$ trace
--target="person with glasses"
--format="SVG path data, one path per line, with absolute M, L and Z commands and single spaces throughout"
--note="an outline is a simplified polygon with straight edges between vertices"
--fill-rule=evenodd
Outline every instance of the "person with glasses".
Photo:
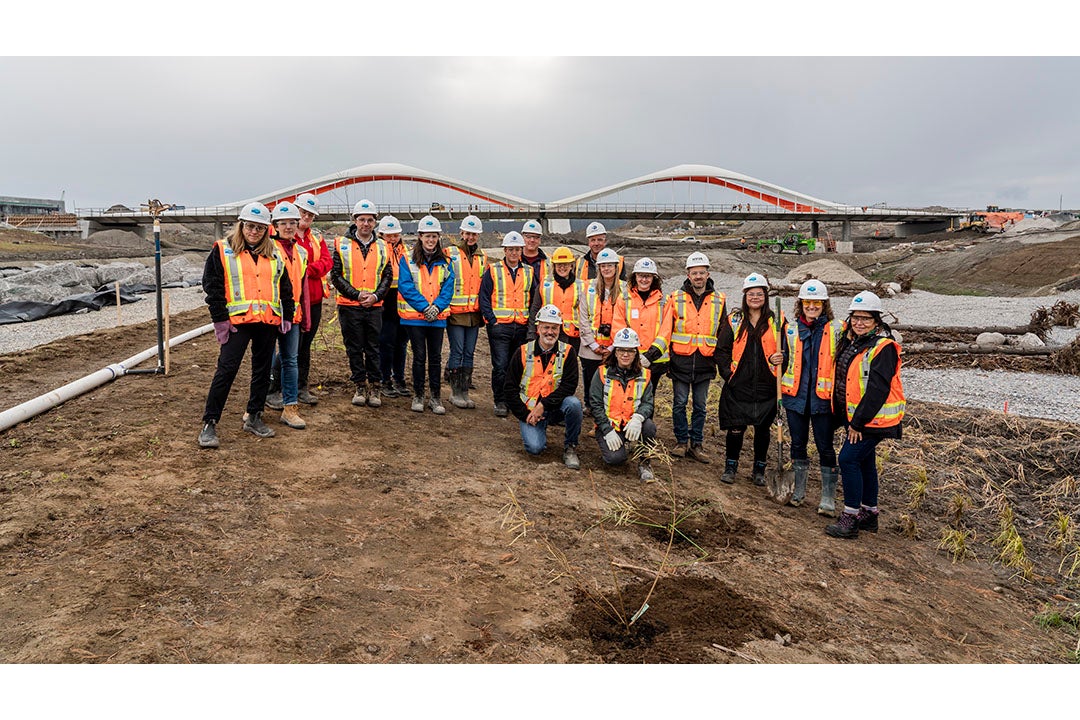
M 809 468 L 807 448 L 811 427 L 820 463 L 822 493 L 817 514 L 835 517 L 834 497 L 839 474 L 833 442 L 832 398 L 836 349 L 844 330 L 843 323 L 834 319 L 826 285 L 818 279 L 809 279 L 801 285 L 795 304 L 796 323 L 788 325 L 786 333 L 789 356 L 781 380 L 783 404 L 786 415 L 795 482 L 794 492 L 788 504 L 799 507 L 805 497 Z
M 228 238 L 216 242 L 206 258 L 202 283 L 216 338 L 221 346 L 216 369 L 208 394 L 203 416 L 203 427 L 197 439 L 201 448 L 218 448 L 220 443 L 216 430 L 234 380 L 250 344 L 251 350 L 251 375 L 247 407 L 241 428 L 261 438 L 273 437 L 276 433 L 262 421 L 270 379 L 270 371 L 277 333 L 287 334 L 291 330 L 295 309 L 293 290 L 285 264 L 276 251 L 274 241 L 269 234 L 271 213 L 263 204 L 254 202 L 246 204 L 240 211 L 236 225 Z
M 716 353 L 717 365 L 724 382 L 719 403 L 719 428 L 726 431 L 725 466 L 721 481 L 727 484 L 734 484 L 746 428 L 754 426 L 754 440 L 752 482 L 759 487 L 766 484 L 765 472 L 772 425 L 778 411 L 776 379 L 787 352 L 785 318 L 776 318 L 768 303 L 769 284 L 764 274 L 755 272 L 744 278 L 741 307 L 731 312 L 720 331 Z
M 826 527 L 825 532 L 832 537 L 848 539 L 856 538 L 861 530 L 877 533 L 878 527 L 878 503 L 879 480 L 876 461 L 876 447 L 883 439 L 901 439 L 906 402 L 900 375 L 900 347 L 882 318 L 884 309 L 880 298 L 869 290 L 855 296 L 850 305 L 846 329 L 837 348 L 833 394 L 833 411 L 838 425 L 844 428 L 844 441 L 838 459 L 843 487 L 844 508 L 837 522 Z

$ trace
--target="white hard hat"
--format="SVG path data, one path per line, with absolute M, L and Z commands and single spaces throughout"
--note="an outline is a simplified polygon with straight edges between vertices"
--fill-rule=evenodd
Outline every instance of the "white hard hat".
M 521 230 L 522 234 L 526 233 L 542 235 L 542 227 L 536 220 L 530 220 L 525 222 Z
M 535 319 L 537 323 L 544 322 L 562 325 L 563 321 L 560 309 L 555 304 L 547 304 L 539 309 Z
M 644 257 L 635 262 L 633 269 L 633 273 L 644 273 L 658 275 L 658 270 L 655 262 L 650 258 Z
M 597 235 L 606 234 L 606 230 L 603 224 L 596 222 L 592 222 L 587 226 L 586 233 L 586 238 L 588 238 Z
M 876 294 L 870 291 L 862 291 L 853 298 L 849 307 L 849 313 L 858 310 L 868 312 L 883 312 L 884 310 L 881 300 Z
M 380 220 L 376 231 L 381 234 L 400 234 L 402 231 L 402 226 L 399 220 L 395 217 L 391 215 L 385 215 Z
M 820 300 L 824 301 L 829 299 L 826 285 L 821 281 L 817 279 L 809 279 L 800 286 L 798 298 L 804 300 Z
M 756 273 L 752 273 L 744 279 L 742 287 L 743 292 L 755 287 L 764 288 L 767 292 L 769 289 L 769 285 L 768 281 L 763 274 Z
M 268 208 L 260 202 L 253 202 L 247 204 L 243 207 L 238 215 L 238 220 L 252 222 L 267 225 L 271 225 L 271 214 Z
M 314 194 L 310 193 L 302 193 L 296 197 L 296 205 L 301 209 L 312 213 L 317 216 L 319 215 L 318 202 Z
M 712 266 L 709 259 L 703 252 L 695 252 L 690 254 L 686 261 L 686 269 L 703 266 L 707 268 Z
M 503 236 L 501 243 L 501 247 L 519 247 L 523 248 L 525 246 L 524 239 L 521 234 L 515 231 L 510 231 Z
M 420 219 L 417 228 L 417 234 L 421 233 L 432 232 L 441 233 L 442 230 L 440 221 L 432 215 L 427 215 Z
M 628 327 L 620 329 L 613 337 L 613 348 L 628 348 L 639 349 L 639 338 L 637 333 Z
M 602 264 L 610 264 L 619 262 L 620 258 L 616 252 L 609 248 L 604 248 L 598 254 L 595 261 L 597 265 Z
M 356 217 L 358 215 L 368 215 L 377 216 L 378 214 L 377 209 L 374 203 L 366 199 L 362 199 L 355 204 L 352 213 L 352 217 Z
M 460 232 L 466 232 L 482 233 L 482 223 L 480 219 L 473 215 L 469 215 L 462 219 L 459 229 Z
M 299 221 L 299 212 L 297 208 L 293 203 L 287 202 L 279 202 L 272 211 L 272 221 L 276 222 L 280 220 L 293 219 Z

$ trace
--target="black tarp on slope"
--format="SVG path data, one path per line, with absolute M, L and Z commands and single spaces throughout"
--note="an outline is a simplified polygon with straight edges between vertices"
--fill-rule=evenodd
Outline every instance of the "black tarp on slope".
M 0 304 L 0 324 L 7 324 L 33 321 L 48 317 L 68 314 L 84 308 L 95 311 L 116 305 L 116 293 L 115 286 L 106 286 L 92 293 L 72 296 L 53 303 L 30 301 L 16 301 Z M 121 286 L 120 293 L 121 305 L 141 301 L 140 294 L 156 292 L 156 286 L 140 284 L 136 285 Z M 162 287 L 184 287 L 184 283 L 170 283 Z

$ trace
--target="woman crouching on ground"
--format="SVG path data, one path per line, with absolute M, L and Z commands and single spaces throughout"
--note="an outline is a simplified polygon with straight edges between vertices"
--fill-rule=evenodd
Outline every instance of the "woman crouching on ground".
M 845 430 L 845 438 L 838 460 L 843 485 L 844 509 L 837 522 L 826 527 L 826 534 L 839 538 L 856 538 L 860 530 L 877 532 L 879 482 L 876 461 L 876 446 L 886 438 L 899 439 L 902 435 L 902 424 L 906 403 L 900 376 L 900 349 L 889 328 L 882 320 L 883 306 L 878 296 L 865 290 L 854 297 L 850 305 L 846 331 L 837 349 L 833 403 L 834 413 Z

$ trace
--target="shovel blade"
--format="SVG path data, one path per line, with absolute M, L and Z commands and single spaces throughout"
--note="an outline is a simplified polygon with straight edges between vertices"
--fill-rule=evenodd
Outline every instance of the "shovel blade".
M 770 489 L 770 498 L 779 505 L 787 505 L 790 501 L 794 494 L 795 480 L 794 471 L 779 469 L 773 475 L 772 487 Z

